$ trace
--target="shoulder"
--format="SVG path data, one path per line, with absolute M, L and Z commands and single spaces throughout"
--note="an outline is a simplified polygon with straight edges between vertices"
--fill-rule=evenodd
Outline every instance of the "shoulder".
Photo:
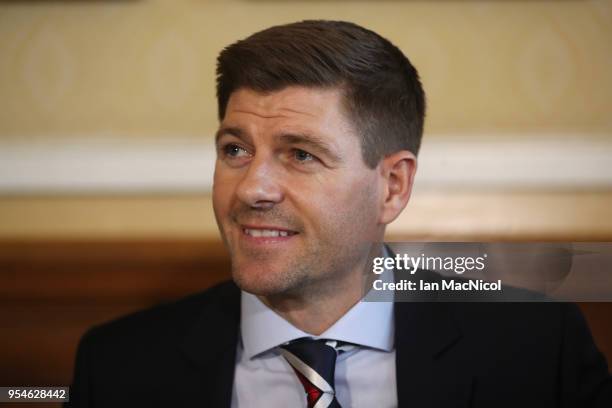
M 226 282 L 198 294 L 173 302 L 153 307 L 92 328 L 83 336 L 77 350 L 70 406 L 125 406 L 158 405 L 161 397 L 165 400 L 164 405 L 189 406 L 195 399 L 194 390 L 208 392 L 201 387 L 217 372 L 213 369 L 205 369 L 195 372 L 193 365 L 218 355 L 223 345 L 233 350 L 237 339 L 240 305 L 240 291 L 232 282 Z M 176 398 L 182 398 L 183 403 L 177 403 Z
M 447 297 L 431 294 L 417 302 L 407 302 L 396 305 L 396 330 L 401 341 L 397 345 L 399 351 L 415 359 L 422 354 L 434 356 L 439 372 L 449 378 L 471 378 L 472 384 L 478 384 L 473 398 L 493 401 L 502 394 L 506 405 L 519 406 L 553 406 L 561 397 L 568 406 L 608 406 L 612 398 L 612 382 L 605 359 L 596 347 L 587 324 L 577 305 L 565 302 L 555 302 L 535 293 L 511 287 L 504 287 L 504 297 L 488 300 L 483 296 Z M 423 272 L 423 278 L 431 282 L 440 282 L 446 279 L 432 272 Z
M 431 271 L 422 270 L 418 279 L 429 282 L 438 282 L 440 290 L 425 293 L 419 300 L 427 303 L 434 302 L 438 311 L 449 318 L 448 324 L 453 324 L 463 335 L 472 339 L 474 343 L 482 345 L 487 340 L 500 344 L 511 342 L 549 347 L 555 344 L 559 346 L 566 336 L 572 337 L 584 332 L 589 333 L 588 327 L 579 308 L 573 303 L 555 301 L 540 293 L 524 289 L 502 285 L 499 291 L 443 289 L 442 282 L 467 283 L 471 280 L 461 277 L 447 277 Z
M 240 294 L 239 290 L 232 281 L 227 281 L 210 288 L 202 292 L 171 302 L 162 304 L 115 319 L 92 328 L 84 335 L 81 343 L 94 342 L 98 345 L 111 345 L 117 341 L 124 345 L 129 342 L 138 343 L 144 339 L 157 342 L 170 341 L 182 335 L 192 327 L 204 315 L 223 311 L 232 315 L 238 315 Z

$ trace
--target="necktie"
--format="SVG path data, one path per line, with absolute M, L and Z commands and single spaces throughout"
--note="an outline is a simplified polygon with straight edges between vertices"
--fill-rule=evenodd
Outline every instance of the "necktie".
M 335 396 L 334 382 L 335 366 L 337 354 L 336 341 L 316 340 L 309 338 L 302 338 L 281 346 L 281 353 L 292 367 L 303 386 L 306 393 L 308 408 L 341 408 Z

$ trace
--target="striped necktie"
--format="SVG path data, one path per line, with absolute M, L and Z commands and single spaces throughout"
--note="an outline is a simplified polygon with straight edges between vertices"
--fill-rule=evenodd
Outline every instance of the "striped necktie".
M 310 338 L 300 338 L 280 347 L 281 353 L 292 367 L 303 386 L 306 393 L 308 408 L 342 408 L 335 397 L 334 379 L 336 358 L 338 353 L 343 352 L 343 346 L 339 345 L 339 342 L 327 340 L 317 340 Z

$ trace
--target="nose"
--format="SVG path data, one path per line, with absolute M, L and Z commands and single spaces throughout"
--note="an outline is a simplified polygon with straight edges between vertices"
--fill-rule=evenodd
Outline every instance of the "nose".
M 279 177 L 281 169 L 278 169 L 270 158 L 263 157 L 256 157 L 250 162 L 249 167 L 237 187 L 237 195 L 240 200 L 252 208 L 265 210 L 272 208 L 283 200 L 283 191 L 280 183 Z

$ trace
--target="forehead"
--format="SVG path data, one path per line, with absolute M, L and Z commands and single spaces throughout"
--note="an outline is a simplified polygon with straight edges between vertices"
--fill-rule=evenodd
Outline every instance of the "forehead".
M 292 86 L 279 91 L 263 93 L 246 88 L 242 88 L 232 93 L 228 102 L 226 113 L 222 123 L 226 125 L 245 125 L 233 122 L 243 122 L 258 126 L 268 127 L 285 126 L 295 126 L 309 128 L 324 133 L 328 131 L 335 133 L 339 131 L 350 132 L 351 127 L 343 108 L 343 96 L 340 88 L 311 88 Z

